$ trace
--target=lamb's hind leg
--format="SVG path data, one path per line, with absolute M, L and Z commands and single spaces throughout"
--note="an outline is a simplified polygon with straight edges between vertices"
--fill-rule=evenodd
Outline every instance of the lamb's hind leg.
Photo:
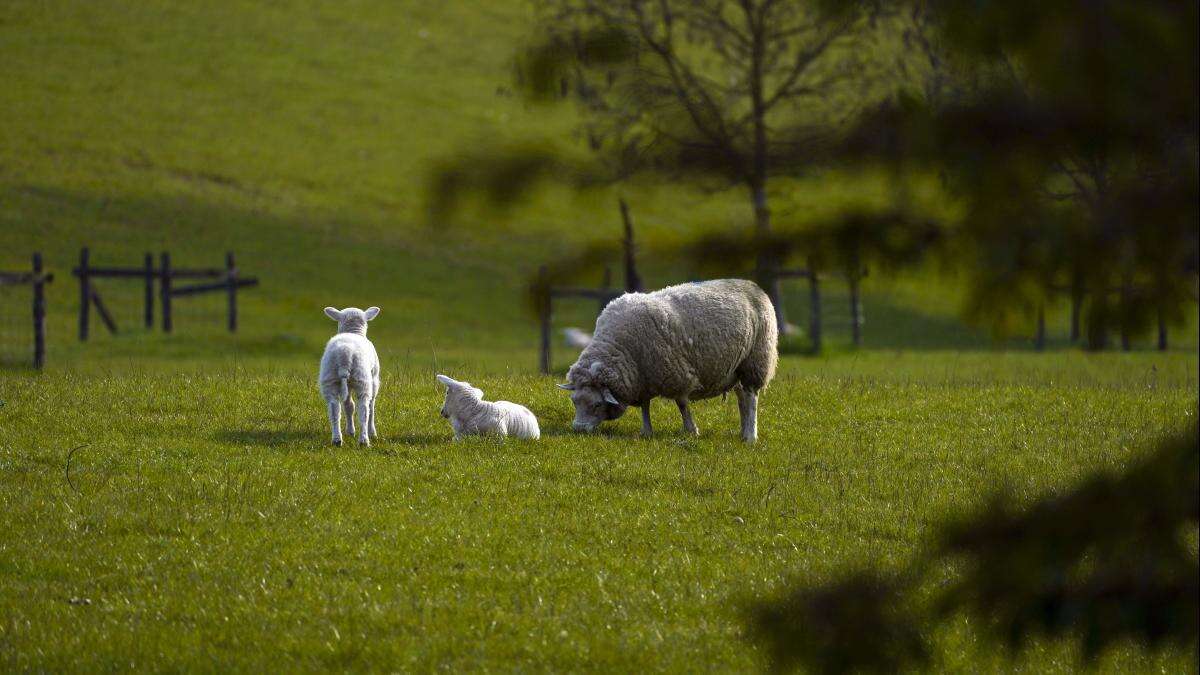
M 691 435 L 699 436 L 699 430 L 693 418 L 686 398 L 682 398 L 676 400 L 682 419 L 683 429 L 683 433 Z
M 359 427 L 358 440 L 361 445 L 370 446 L 369 432 L 370 426 L 370 414 L 373 407 L 373 398 L 369 394 L 359 399 Z
M 346 421 L 348 435 L 352 437 L 356 436 L 355 415 L 355 404 L 353 398 L 348 395 L 342 405 Z
M 741 419 L 741 432 L 742 440 L 749 443 L 757 441 L 757 392 L 751 391 L 743 387 L 738 387 L 737 392 L 739 411 Z
M 341 421 L 340 419 L 342 408 L 341 404 L 335 399 L 330 398 L 327 403 L 329 420 L 332 430 L 332 441 L 333 445 L 338 446 L 342 445 Z
M 376 404 L 378 396 L 380 383 L 377 378 L 374 384 L 374 391 L 371 399 L 369 421 L 369 428 L 370 438 L 377 439 L 378 435 L 376 428 Z

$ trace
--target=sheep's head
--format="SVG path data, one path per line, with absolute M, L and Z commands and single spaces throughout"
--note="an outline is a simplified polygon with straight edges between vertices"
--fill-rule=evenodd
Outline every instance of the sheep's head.
M 365 336 L 367 331 L 367 322 L 375 318 L 380 312 L 380 308 L 372 306 L 365 311 L 352 307 L 341 310 L 331 307 L 327 307 L 323 310 L 328 317 L 338 322 L 338 333 L 355 333 Z
M 572 374 L 567 384 L 557 384 L 559 388 L 570 391 L 571 400 L 575 407 L 575 418 L 572 424 L 574 430 L 580 432 L 592 432 L 604 421 L 617 419 L 623 415 L 627 407 L 616 398 L 606 384 L 604 368 L 600 362 L 593 362 L 588 370 Z
M 435 376 L 438 381 L 447 387 L 445 398 L 440 413 L 443 418 L 449 419 L 453 413 L 458 411 L 464 402 L 477 402 L 482 400 L 483 392 L 469 383 L 457 381 L 447 376 L 439 374 Z

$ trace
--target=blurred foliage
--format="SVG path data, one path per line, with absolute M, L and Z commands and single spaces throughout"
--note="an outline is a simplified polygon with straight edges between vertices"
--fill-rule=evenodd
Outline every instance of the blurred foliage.
M 443 192 L 481 190 L 498 204 L 516 198 L 529 173 L 565 178 L 579 186 L 640 171 L 710 178 L 717 185 L 746 180 L 753 191 L 763 184 L 755 172 L 796 174 L 822 166 L 843 170 L 889 168 L 898 187 L 893 209 L 867 218 L 857 209 L 808 231 L 785 230 L 781 238 L 767 224 L 767 209 L 756 209 L 757 228 L 740 243 L 722 242 L 731 269 L 799 253 L 812 264 L 834 270 L 850 259 L 873 259 L 887 266 L 919 264 L 936 251 L 944 265 L 967 272 L 966 317 L 1005 335 L 1065 294 L 1081 302 L 1089 349 L 1104 348 L 1112 331 L 1136 337 L 1157 322 L 1180 324 L 1197 299 L 1200 241 L 1198 143 L 1197 3 L 961 0 L 835 0 L 768 3 L 772 10 L 834 40 L 803 74 L 815 83 L 794 98 L 783 95 L 763 118 L 772 131 L 768 151 L 757 155 L 751 118 L 744 117 L 749 83 L 732 76 L 744 45 L 723 2 L 689 4 L 556 1 L 539 44 L 521 57 L 523 81 L 534 97 L 571 96 L 593 113 L 585 132 L 601 160 L 594 169 L 556 167 L 548 158 L 536 173 L 483 162 L 439 186 Z M 904 191 L 908 177 L 934 172 L 962 209 L 956 219 L 938 221 L 916 211 Z M 652 59 L 673 25 L 690 41 L 676 59 Z M 878 246 L 906 223 L 917 229 L 900 239 L 941 243 L 927 248 Z M 715 50 L 726 69 L 716 68 L 697 45 Z M 892 95 L 877 92 L 881 74 L 892 76 Z M 807 96 L 819 90 L 829 94 L 829 105 L 814 105 Z M 583 270 L 594 251 L 560 266 Z M 790 92 L 786 67 L 776 74 L 779 91 Z M 685 243 L 680 247 L 702 254 L 710 245 Z M 860 250 L 843 251 L 836 242 L 860 242 Z M 488 178 L 490 166 L 506 174 L 499 182 Z
M 901 580 L 889 579 L 867 572 L 860 572 L 824 586 L 796 589 L 780 600 L 762 604 L 751 612 L 752 634 L 767 645 L 773 670 L 781 673 L 803 665 L 817 673 L 869 672 L 892 673 L 900 666 L 926 666 L 930 658 L 930 651 L 921 633 L 921 617 L 910 607 L 904 594 L 907 584 Z
M 934 551 L 898 577 L 860 571 L 822 584 L 793 588 L 786 597 L 754 607 L 751 623 L 755 634 L 767 646 L 774 668 L 785 671 L 799 666 L 819 672 L 890 672 L 929 665 L 930 633 L 936 625 L 964 612 L 1015 652 L 1038 636 L 1076 640 L 1089 663 L 1120 641 L 1133 641 L 1150 649 L 1165 646 L 1196 651 L 1200 627 L 1200 574 L 1196 546 L 1200 523 L 1200 440 L 1195 429 L 1167 439 L 1151 454 L 1123 469 L 1097 474 L 1072 490 L 1020 506 L 1008 495 L 997 496 L 980 512 L 939 526 Z M 948 566 L 959 571 L 947 584 L 931 571 Z M 924 596 L 932 586 L 932 602 Z
M 1102 348 L 1107 331 L 1144 332 L 1159 314 L 1175 323 L 1195 299 L 1198 262 L 1197 165 L 1197 2 L 1050 2 L 931 0 L 924 2 L 871 3 L 911 17 L 909 45 L 927 61 L 931 86 L 919 93 L 907 92 L 867 115 L 830 153 L 830 162 L 887 162 L 900 174 L 929 167 L 940 172 L 951 192 L 965 201 L 965 214 L 955 230 L 961 267 L 970 272 L 969 316 L 1003 330 L 1057 293 L 1070 293 L 1083 299 L 1089 347 Z M 859 2 L 826 2 L 833 12 L 858 11 Z

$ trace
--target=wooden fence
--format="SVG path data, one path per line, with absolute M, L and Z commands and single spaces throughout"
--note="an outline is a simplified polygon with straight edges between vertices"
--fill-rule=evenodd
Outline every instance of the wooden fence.
M 801 278 L 809 280 L 809 332 L 813 352 L 818 353 L 822 350 L 824 331 L 822 315 L 821 281 L 823 277 L 820 273 L 816 273 L 811 265 L 806 268 L 786 268 L 778 270 L 776 274 L 778 279 Z M 865 269 L 857 273 L 844 275 L 849 288 L 850 320 L 852 341 L 855 348 L 862 345 L 863 314 L 860 291 L 861 281 L 869 273 Z
M 596 301 L 598 305 L 597 315 L 610 301 L 626 292 L 611 287 L 611 269 L 605 268 L 603 283 L 597 288 L 556 286 L 550 286 L 547 279 L 548 275 L 547 267 L 543 265 L 539 269 L 539 277 L 542 287 L 548 289 L 541 299 L 539 310 L 540 334 L 539 369 L 542 374 L 549 374 L 551 366 L 551 337 L 554 299 L 587 299 Z
M 89 248 L 83 247 L 80 253 L 79 265 L 71 273 L 80 280 L 79 340 L 86 341 L 89 337 L 91 309 L 94 307 L 101 321 L 110 332 L 115 334 L 118 328 L 94 282 L 100 279 L 140 279 L 144 285 L 144 325 L 151 330 L 154 325 L 154 298 L 159 297 L 162 330 L 167 333 L 173 332 L 172 302 L 176 298 L 223 291 L 227 296 L 227 329 L 236 333 L 238 324 L 237 307 L 237 293 L 239 289 L 258 286 L 258 278 L 240 276 L 233 253 L 226 253 L 225 268 L 178 268 L 172 266 L 170 254 L 166 252 L 160 253 L 159 266 L 155 267 L 153 254 L 146 253 L 141 267 L 104 267 L 91 265 Z M 185 279 L 210 281 L 180 286 L 174 282 Z M 154 285 L 156 281 L 160 284 L 156 295 Z
M 602 283 L 596 288 L 569 286 L 553 286 L 549 284 L 548 268 L 544 265 L 539 268 L 539 287 L 546 290 L 540 301 L 539 312 L 540 334 L 539 369 L 542 374 L 549 374 L 551 365 L 551 337 L 554 300 L 579 299 L 592 300 L 598 303 L 598 314 L 612 300 L 626 292 L 639 292 L 643 290 L 641 278 L 637 270 L 633 223 L 628 206 L 624 199 L 619 199 L 619 206 L 623 227 L 622 249 L 623 253 L 624 290 L 612 287 L 611 268 L 605 267 Z
M 34 252 L 32 256 L 32 265 L 30 271 L 13 272 L 0 272 L 0 285 L 8 286 L 19 285 L 30 285 L 32 293 L 33 361 L 33 367 L 39 369 L 43 368 L 45 361 L 45 318 L 46 314 L 45 285 L 53 280 L 53 274 L 44 272 L 41 252 Z

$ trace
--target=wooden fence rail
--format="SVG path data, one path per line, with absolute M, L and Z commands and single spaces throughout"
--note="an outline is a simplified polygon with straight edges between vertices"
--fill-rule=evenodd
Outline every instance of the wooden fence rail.
M 31 272 L 0 272 L 0 285 L 30 285 L 32 290 L 33 367 L 40 370 L 44 367 L 46 353 L 45 340 L 46 336 L 45 323 L 46 312 L 45 285 L 53 281 L 53 274 L 44 271 L 42 257 L 40 252 L 32 253 Z
M 240 276 L 233 253 L 226 253 L 226 264 L 224 268 L 173 268 L 169 251 L 159 255 L 159 267 L 154 267 L 154 255 L 145 253 L 141 267 L 93 266 L 90 261 L 90 250 L 85 246 L 80 253 L 79 265 L 71 271 L 79 279 L 80 291 L 79 340 L 88 340 L 90 327 L 90 310 L 94 307 L 102 322 L 114 335 L 118 329 L 116 323 L 95 286 L 95 279 L 142 279 L 144 284 L 144 304 L 143 317 L 146 328 L 153 329 L 154 315 L 155 281 L 159 284 L 158 292 L 162 330 L 167 333 L 173 332 L 173 299 L 213 292 L 225 292 L 227 297 L 227 330 L 237 332 L 237 294 L 238 290 L 258 286 L 258 278 Z M 177 287 L 175 280 L 199 280 L 210 279 L 214 281 Z
M 810 307 L 809 332 L 813 352 L 818 353 L 822 350 L 824 333 L 823 328 L 821 286 L 822 274 L 813 271 L 814 267 L 811 262 L 807 268 L 785 268 L 777 270 L 776 275 L 779 279 L 796 278 L 807 279 L 809 283 L 809 303 Z M 855 347 L 862 346 L 862 326 L 864 321 L 860 290 L 861 280 L 868 275 L 868 271 L 864 269 L 857 273 L 844 275 L 849 288 L 849 301 L 852 342 Z
M 542 374 L 549 374 L 551 366 L 551 336 L 554 299 L 584 299 L 596 301 L 598 305 L 598 314 L 610 302 L 624 293 L 625 291 L 611 287 L 611 269 L 605 268 L 603 283 L 598 288 L 578 287 L 554 287 L 548 285 L 548 268 L 544 265 L 539 268 L 539 278 L 543 288 L 548 288 L 539 310 L 540 336 L 539 369 Z

